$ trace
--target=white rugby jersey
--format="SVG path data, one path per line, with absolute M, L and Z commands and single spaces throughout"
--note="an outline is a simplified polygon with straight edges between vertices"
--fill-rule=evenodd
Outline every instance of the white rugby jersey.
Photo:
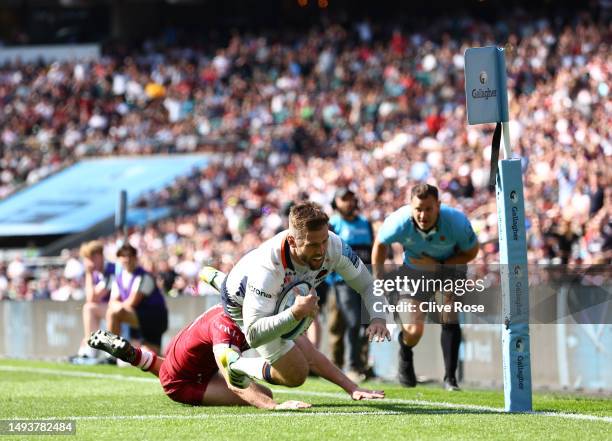
M 373 279 L 366 267 L 348 244 L 344 243 L 336 234 L 330 231 L 326 255 L 320 269 L 312 270 L 307 266 L 300 266 L 293 262 L 290 255 L 290 248 L 287 238 L 289 230 L 285 230 L 262 244 L 241 258 L 222 284 L 221 291 L 222 302 L 226 312 L 245 332 L 257 319 L 274 315 L 279 297 L 285 286 L 293 281 L 306 281 L 314 287 L 322 283 L 328 274 L 336 272 L 351 286 L 359 277 L 359 287 L 353 286 L 362 296 L 367 307 L 373 303 L 372 287 Z M 372 309 L 368 307 L 371 318 L 377 317 L 384 318 L 383 314 L 373 314 Z

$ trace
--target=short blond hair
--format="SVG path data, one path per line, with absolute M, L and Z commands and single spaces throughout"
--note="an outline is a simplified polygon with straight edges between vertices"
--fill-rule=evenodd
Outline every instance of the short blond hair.
M 329 218 L 320 205 L 314 202 L 308 201 L 303 201 L 292 206 L 289 213 L 289 228 L 299 235 L 306 232 L 320 229 L 329 224 Z
M 99 240 L 94 240 L 82 244 L 80 248 L 80 256 L 83 258 L 91 258 L 93 255 L 98 253 L 103 254 L 104 244 Z

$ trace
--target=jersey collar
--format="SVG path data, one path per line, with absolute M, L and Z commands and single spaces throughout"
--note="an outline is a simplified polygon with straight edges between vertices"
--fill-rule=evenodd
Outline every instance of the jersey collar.
M 281 248 L 281 256 L 282 262 L 284 269 L 290 268 L 290 269 L 295 271 L 295 269 L 293 263 L 291 259 L 290 250 L 290 246 L 289 246 L 287 237 L 286 236 L 282 243 Z
M 413 217 L 411 217 L 412 222 L 415 230 L 423 239 L 427 240 L 431 240 L 435 234 L 439 232 L 440 226 L 440 220 L 441 216 L 439 212 L 437 218 L 436 223 L 431 229 L 426 232 L 419 228 Z

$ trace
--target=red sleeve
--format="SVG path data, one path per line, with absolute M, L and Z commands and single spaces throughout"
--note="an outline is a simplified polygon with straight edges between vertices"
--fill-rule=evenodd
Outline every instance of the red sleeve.
M 210 328 L 212 345 L 223 344 L 229 344 L 241 349 L 245 346 L 245 338 L 239 327 L 230 319 L 228 317 L 218 316 L 211 324 Z

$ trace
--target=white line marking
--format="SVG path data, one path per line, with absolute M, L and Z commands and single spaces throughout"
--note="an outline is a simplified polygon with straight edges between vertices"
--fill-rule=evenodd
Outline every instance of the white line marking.
M 264 411 L 257 413 L 236 413 L 214 414 L 180 415 L 163 414 L 153 415 L 111 415 L 89 416 L 48 417 L 32 418 L 13 417 L 5 419 L 24 420 L 83 420 L 87 421 L 108 420 L 182 420 L 205 419 L 242 418 L 297 417 L 361 416 L 400 415 L 405 415 L 405 412 L 393 411 L 380 411 L 336 412 L 324 411 L 326 412 L 306 411 L 302 410 L 300 411 L 268 412 Z
M 72 370 L 63 370 L 44 368 L 21 367 L 11 366 L 4 366 L 0 365 L 0 371 L 27 373 L 34 373 L 54 375 L 101 379 L 108 379 L 140 382 L 159 383 L 158 379 L 151 377 L 145 377 L 127 376 L 116 374 L 106 374 Z
M 429 406 L 442 407 L 448 409 L 455 409 L 475 411 L 490 413 L 508 414 L 504 409 L 487 406 L 457 403 L 420 400 L 386 398 L 383 403 L 398 404 L 409 404 L 421 406 Z M 548 416 L 572 419 L 598 421 L 612 423 L 612 417 L 605 417 L 586 414 L 574 414 L 562 412 L 552 412 L 535 411 L 524 413 L 529 415 Z M 273 389 L 273 393 L 286 394 L 298 394 L 349 400 L 350 398 L 346 394 L 327 392 L 323 392 L 305 391 L 301 392 L 282 389 Z
M 57 369 L 7 366 L 0 365 L 0 371 L 15 372 L 22 372 L 86 378 L 118 380 L 151 383 L 158 383 L 157 378 L 152 378 L 88 372 L 73 370 L 61 370 Z M 420 406 L 433 406 L 451 410 L 462 410 L 506 414 L 504 409 L 495 407 L 457 403 L 420 400 L 387 398 L 382 402 L 392 404 L 404 404 Z M 551 412 L 535 411 L 526 414 L 531 415 L 612 423 L 612 417 L 599 416 L 586 414 L 576 414 L 561 412 Z M 325 397 L 337 399 L 350 400 L 349 396 L 341 393 L 278 389 L 273 389 L 273 393 L 321 397 Z M 362 414 L 367 415 L 393 415 L 402 414 L 402 412 L 319 412 L 315 415 L 356 415 Z M 133 418 L 137 419 L 156 418 L 163 419 L 167 416 L 159 415 L 142 416 L 118 416 L 64 417 L 69 419 Z M 273 415 L 280 416 L 284 413 L 267 413 L 263 414 L 232 414 L 233 416 L 240 415 L 266 416 Z M 168 415 L 167 418 L 192 418 L 192 416 L 178 415 Z M 299 413 L 289 412 L 290 415 L 303 415 L 307 416 L 316 414 L 303 412 Z M 213 415 L 203 416 L 194 416 L 194 418 L 217 417 Z M 440 413 L 447 413 L 443 411 L 436 411 Z

